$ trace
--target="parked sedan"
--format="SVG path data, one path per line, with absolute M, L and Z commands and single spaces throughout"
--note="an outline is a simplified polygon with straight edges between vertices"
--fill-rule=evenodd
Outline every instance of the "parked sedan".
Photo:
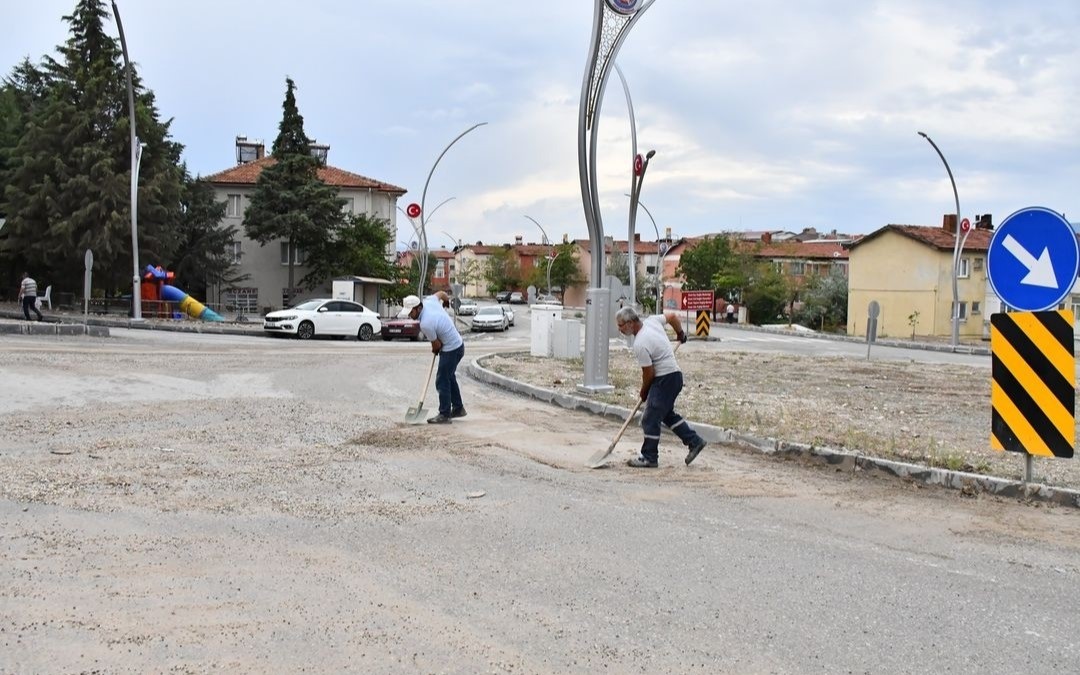
M 475 315 L 478 308 L 476 300 L 471 298 L 461 298 L 458 305 L 457 314 L 460 315 Z
M 488 331 L 492 330 L 505 331 L 509 326 L 509 321 L 502 308 L 498 306 L 481 307 L 472 318 L 471 330 L 475 332 L 480 331 Z
M 328 299 L 316 299 L 307 301 L 288 309 L 268 313 L 264 318 L 263 330 L 269 334 L 288 334 L 304 340 L 323 335 L 343 337 L 348 336 L 356 336 L 358 340 L 364 341 L 371 340 L 374 335 L 380 332 L 382 326 L 378 314 L 360 304 L 346 300 Z
M 408 312 L 404 311 L 395 318 L 387 320 L 383 324 L 381 336 L 384 341 L 389 341 L 395 338 L 400 338 L 409 339 L 413 341 L 420 341 L 422 337 L 418 321 L 410 318 Z
M 509 302 L 512 293 L 509 291 L 503 290 L 505 291 L 499 291 L 495 296 L 496 301 L 499 303 Z
M 512 304 L 525 304 L 526 302 L 524 295 L 520 292 L 515 291 L 511 293 L 508 302 Z

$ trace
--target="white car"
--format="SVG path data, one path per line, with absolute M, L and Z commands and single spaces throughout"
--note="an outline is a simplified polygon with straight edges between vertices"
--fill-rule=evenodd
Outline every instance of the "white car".
M 512 327 L 514 326 L 515 316 L 513 309 L 508 306 L 502 306 L 503 313 L 506 315 L 508 322 L 508 326 Z
M 458 315 L 475 315 L 477 311 L 478 307 L 476 300 L 471 298 L 461 298 L 459 302 L 458 309 L 456 310 Z
M 499 305 L 483 307 L 479 309 L 472 319 L 471 328 L 472 331 L 486 331 L 493 330 L 504 331 L 508 329 L 509 325 L 509 320 Z
M 264 318 L 263 330 L 269 334 L 288 334 L 303 339 L 309 339 L 318 335 L 344 336 L 356 336 L 358 340 L 367 341 L 380 332 L 382 327 L 378 314 L 358 303 L 345 300 L 329 299 L 314 299 L 302 303 L 292 308 L 268 313 Z

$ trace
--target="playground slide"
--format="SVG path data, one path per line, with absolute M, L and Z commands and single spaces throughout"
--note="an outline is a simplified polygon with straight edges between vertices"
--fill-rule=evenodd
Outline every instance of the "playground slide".
M 223 317 L 193 298 L 185 292 L 171 285 L 164 284 L 162 287 L 162 299 L 168 302 L 174 302 L 179 304 L 179 308 L 190 317 L 207 321 L 224 321 Z

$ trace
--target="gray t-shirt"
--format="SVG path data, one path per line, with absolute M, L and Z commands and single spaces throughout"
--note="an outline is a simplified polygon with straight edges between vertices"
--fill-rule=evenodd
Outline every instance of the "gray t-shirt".
M 642 318 L 642 327 L 636 335 L 632 347 L 638 363 L 641 367 L 654 366 L 654 376 L 658 377 L 680 371 L 678 366 L 671 343 L 665 331 L 666 319 L 662 314 Z

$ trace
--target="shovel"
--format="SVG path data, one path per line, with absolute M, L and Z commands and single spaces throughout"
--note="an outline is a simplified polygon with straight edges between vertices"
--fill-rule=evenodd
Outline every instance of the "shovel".
M 639 398 L 638 402 L 625 421 L 606 450 L 598 451 L 588 459 L 586 465 L 590 468 L 594 469 L 599 468 L 605 465 L 608 458 L 615 449 L 615 447 L 641 407 L 643 401 Z
M 419 403 L 415 406 L 408 409 L 405 419 L 407 423 L 418 423 L 424 419 L 424 400 L 430 384 L 436 361 L 438 354 L 433 354 L 431 365 L 423 388 L 420 395 Z

